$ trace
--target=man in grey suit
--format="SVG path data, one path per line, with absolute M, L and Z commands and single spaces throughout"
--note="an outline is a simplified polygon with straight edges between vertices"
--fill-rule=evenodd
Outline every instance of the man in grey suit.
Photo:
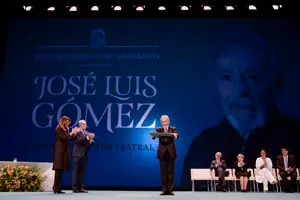
M 215 171 L 215 177 L 216 175 L 219 179 L 218 180 L 217 187 L 220 191 L 227 192 L 226 188 L 225 187 L 225 176 L 228 176 L 229 174 L 227 170 L 226 172 L 226 164 L 224 160 L 221 160 L 222 156 L 221 152 L 217 152 L 215 155 L 215 157 L 216 159 L 211 162 L 211 164 L 210 169 Z
M 83 179 L 87 162 L 88 158 L 88 152 L 90 144 L 93 143 L 94 134 L 87 131 L 86 132 L 87 125 L 85 120 L 81 120 L 79 121 L 79 125 L 80 131 L 77 133 L 76 138 L 76 142 L 74 146 L 72 156 L 73 160 L 72 181 L 73 192 L 76 193 L 87 193 L 87 192 L 83 187 Z

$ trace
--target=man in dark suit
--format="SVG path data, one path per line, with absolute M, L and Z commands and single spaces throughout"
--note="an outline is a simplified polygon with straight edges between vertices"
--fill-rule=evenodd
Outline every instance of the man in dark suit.
M 225 182 L 225 177 L 229 175 L 229 173 L 230 172 L 226 171 L 227 167 L 225 161 L 226 160 L 221 160 L 222 156 L 221 152 L 217 152 L 215 155 L 215 160 L 212 161 L 210 166 L 210 170 L 214 170 L 215 172 L 215 176 L 218 177 L 218 182 L 216 186 L 220 191 L 227 192 Z
M 83 182 L 85 170 L 88 158 L 88 152 L 90 144 L 93 143 L 94 134 L 86 131 L 87 125 L 85 120 L 80 120 L 79 122 L 79 126 L 80 130 L 77 134 L 76 142 L 73 149 L 73 155 L 72 153 L 73 160 L 72 181 L 73 192 L 76 193 L 87 193 L 87 192 L 83 187 Z
M 271 158 L 275 159 L 281 146 L 288 144 L 291 152 L 299 154 L 300 149 L 298 144 L 300 140 L 300 127 L 298 123 L 281 113 L 276 104 L 276 96 L 283 84 L 283 75 L 278 67 L 274 64 L 272 56 L 266 44 L 259 37 L 253 37 L 250 31 L 235 31 L 225 35 L 217 52 L 214 58 L 214 64 L 215 79 L 224 117 L 219 124 L 204 130 L 195 138 L 190 146 L 184 161 L 184 165 L 181 180 L 181 186 L 184 188 L 191 188 L 190 183 L 190 168 L 205 168 L 209 165 L 210 159 L 210 155 L 217 151 L 221 151 L 226 156 L 225 161 L 232 163 L 236 160 L 236 156 L 240 153 L 244 155 L 249 167 L 254 167 L 261 148 L 267 149 Z M 195 184 L 196 189 L 202 185 Z
M 163 115 L 160 120 L 162 125 L 162 127 L 156 128 L 156 131 L 159 132 L 163 133 L 164 132 L 173 133 L 173 137 L 160 137 L 159 140 L 159 146 L 157 152 L 157 158 L 159 159 L 160 163 L 161 178 L 162 184 L 162 191 L 161 195 L 174 195 L 173 191 L 174 187 L 174 163 L 177 156 L 176 150 L 174 142 L 174 139 L 178 139 L 179 135 L 175 127 L 169 126 L 170 122 L 169 118 L 167 115 Z M 155 139 L 154 137 L 151 138 Z
M 279 169 L 279 173 L 281 178 L 282 178 L 282 187 L 285 192 L 294 192 L 295 185 L 297 177 L 296 167 L 296 163 L 295 158 L 293 155 L 289 155 L 286 147 L 281 147 L 282 155 L 279 155 L 277 158 L 276 164 L 276 168 Z M 289 183 L 290 180 L 292 184 Z

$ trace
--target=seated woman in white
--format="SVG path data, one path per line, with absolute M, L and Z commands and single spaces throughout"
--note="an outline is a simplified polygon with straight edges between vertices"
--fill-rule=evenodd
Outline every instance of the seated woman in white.
M 268 190 L 268 182 L 270 182 L 272 184 L 277 183 L 277 182 L 276 178 L 272 175 L 272 170 L 273 166 L 272 162 L 270 158 L 266 157 L 266 151 L 263 149 L 260 154 L 261 154 L 261 157 L 257 158 L 256 161 L 256 168 L 258 173 L 257 174 L 255 177 L 256 181 L 259 183 L 263 183 L 263 188 L 264 192 L 267 192 Z

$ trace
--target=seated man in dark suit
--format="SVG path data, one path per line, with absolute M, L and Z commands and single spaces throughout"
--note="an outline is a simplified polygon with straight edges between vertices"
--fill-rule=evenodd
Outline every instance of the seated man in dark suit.
M 216 186 L 220 191 L 227 192 L 225 182 L 225 177 L 229 175 L 228 171 L 226 171 L 226 164 L 224 160 L 221 160 L 222 156 L 221 152 L 217 152 L 215 155 L 215 157 L 216 159 L 211 162 L 211 164 L 210 169 L 215 171 L 215 176 L 217 176 L 219 178 Z
M 236 158 L 236 154 L 241 153 L 247 158 L 248 167 L 254 167 L 257 153 L 263 148 L 268 149 L 270 159 L 275 159 L 278 151 L 282 145 L 288 144 L 291 152 L 295 152 L 297 158 L 300 153 L 299 143 L 300 139 L 300 128 L 299 123 L 281 113 L 276 104 L 275 99 L 283 84 L 283 75 L 277 65 L 274 65 L 273 58 L 268 47 L 260 38 L 251 36 L 250 31 L 237 31 L 226 34 L 214 58 L 214 69 L 216 80 L 217 90 L 220 98 L 223 114 L 223 118 L 220 123 L 204 130 L 195 138 L 190 146 L 185 158 L 182 174 L 181 185 L 184 188 L 191 188 L 190 173 L 190 168 L 206 168 L 210 162 L 210 155 L 220 150 L 225 156 L 228 162 L 233 162 Z M 196 183 L 195 188 L 199 187 Z
M 94 134 L 87 131 L 86 132 L 87 125 L 85 120 L 80 120 L 79 122 L 79 126 L 80 130 L 77 134 L 76 138 L 76 142 L 74 146 L 72 155 L 73 161 L 72 178 L 72 182 L 73 192 L 76 193 L 84 193 L 88 192 L 83 188 L 83 182 L 85 171 L 86 166 L 88 158 L 88 153 L 90 144 L 94 143 L 93 138 L 94 138 Z
M 157 152 L 157 158 L 159 159 L 160 163 L 160 167 L 162 186 L 162 191 L 161 195 L 174 195 L 173 191 L 174 187 L 174 170 L 175 160 L 177 156 L 176 150 L 174 142 L 175 139 L 179 138 L 179 134 L 174 126 L 169 126 L 170 121 L 168 116 L 166 115 L 162 115 L 160 121 L 161 121 L 162 127 L 156 128 L 156 132 L 160 132 L 162 133 L 166 132 L 173 133 L 173 137 L 160 137 L 159 140 L 159 146 Z M 156 139 L 153 136 L 152 139 Z
M 288 154 L 288 151 L 286 147 L 282 147 L 281 149 L 282 155 L 280 155 L 277 157 L 276 168 L 279 169 L 279 173 L 282 179 L 282 187 L 285 192 L 294 192 L 297 176 L 296 167 L 296 161 L 294 156 Z M 289 181 L 290 179 L 291 183 L 290 185 Z

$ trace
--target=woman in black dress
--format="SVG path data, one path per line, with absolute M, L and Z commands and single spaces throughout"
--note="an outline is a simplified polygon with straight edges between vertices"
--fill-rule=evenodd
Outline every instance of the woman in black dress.
M 238 160 L 236 164 L 235 165 L 235 175 L 237 179 L 240 179 L 240 185 L 242 193 L 247 191 L 247 186 L 249 177 L 251 176 L 251 172 L 248 172 L 247 170 L 248 168 L 245 162 L 244 161 L 244 155 L 240 154 L 238 154 L 237 159 Z

